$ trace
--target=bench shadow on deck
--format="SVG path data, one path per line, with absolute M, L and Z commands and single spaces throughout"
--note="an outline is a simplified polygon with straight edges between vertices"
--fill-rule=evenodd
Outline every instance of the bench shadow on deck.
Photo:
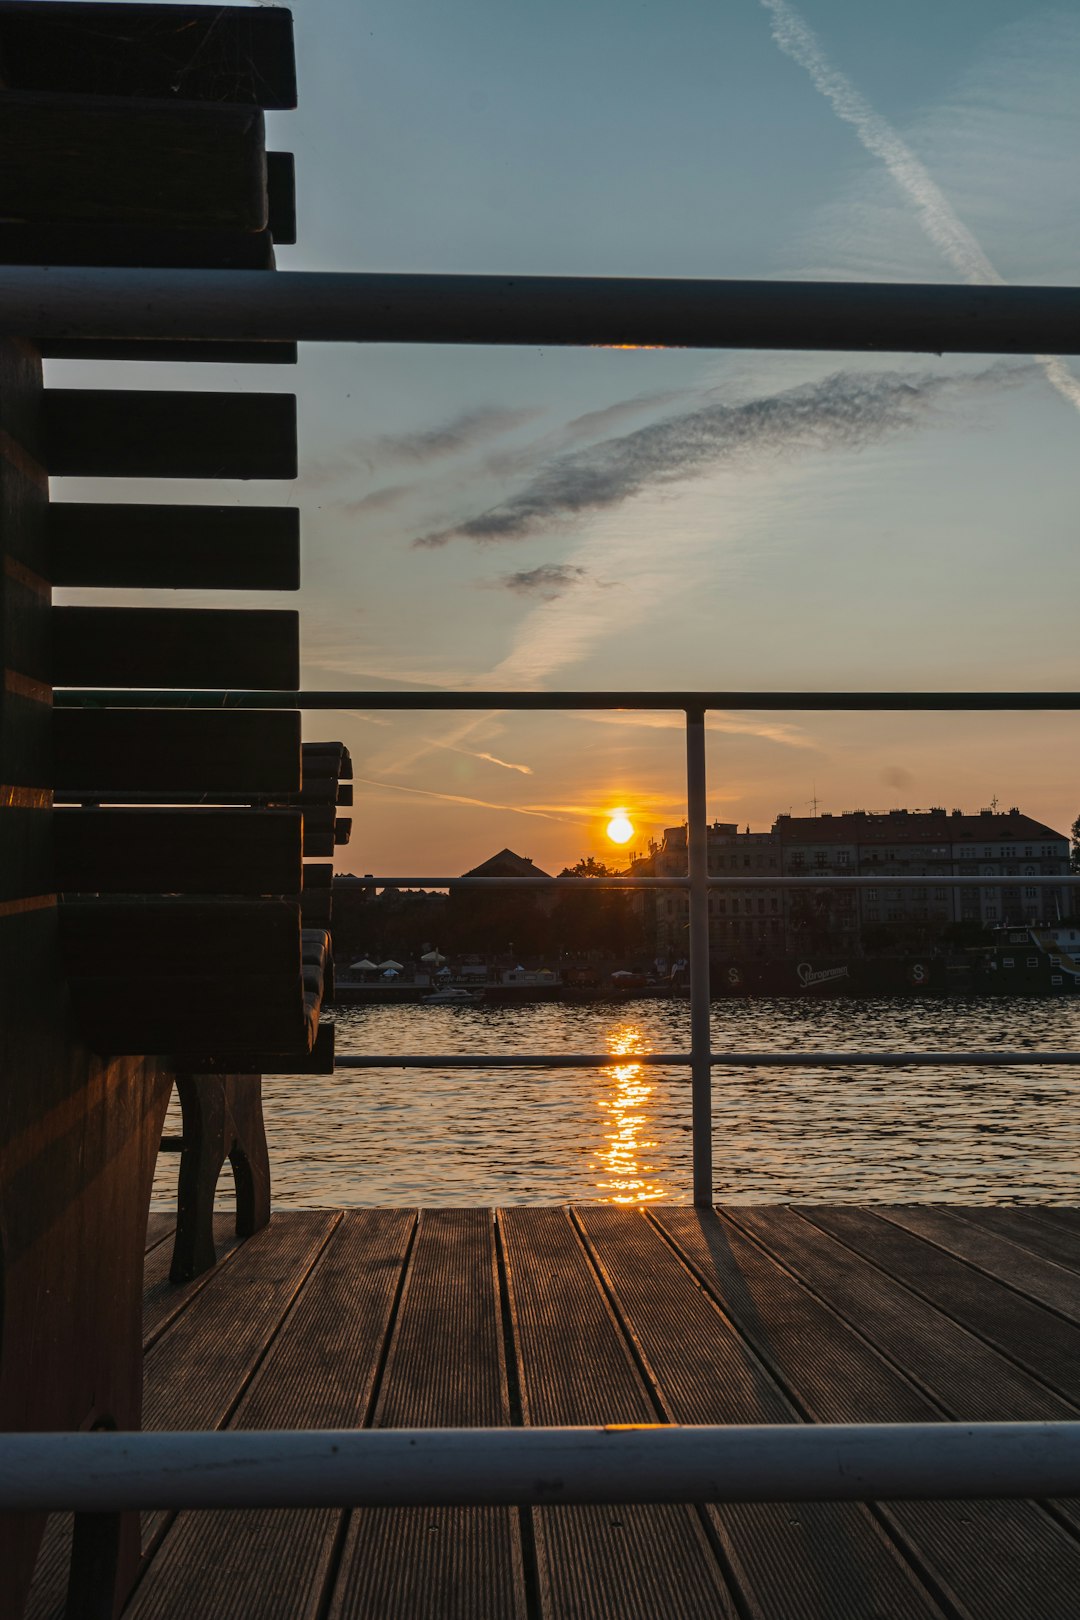
M 899 1421 L 1075 1418 L 1080 1410 L 1080 1210 L 730 1206 L 715 1213 L 668 1205 L 644 1211 L 581 1205 L 572 1209 L 279 1212 L 265 1231 L 230 1249 L 215 1270 L 178 1289 L 167 1282 L 170 1220 L 151 1215 L 145 1276 L 145 1425 L 153 1429 L 655 1422 Z M 716 1616 L 790 1620 L 950 1617 L 1076 1620 L 1080 1587 L 1080 1501 L 993 1503 L 500 1509 L 288 1510 L 144 1515 L 144 1570 L 124 1620 L 258 1616 L 270 1620 L 544 1616 L 641 1620 Z M 60 1614 L 63 1524 L 57 1519 L 43 1550 L 29 1616 Z

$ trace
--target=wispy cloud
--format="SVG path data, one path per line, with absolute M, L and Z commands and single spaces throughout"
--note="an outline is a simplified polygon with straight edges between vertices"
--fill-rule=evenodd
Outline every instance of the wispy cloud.
M 441 423 L 406 432 L 359 439 L 323 459 L 309 462 L 305 467 L 306 475 L 324 480 L 343 477 L 359 470 L 374 471 L 377 467 L 392 463 L 403 463 L 416 466 L 462 454 L 515 430 L 543 414 L 538 407 L 487 406 L 469 409 Z
M 922 229 L 956 271 L 970 284 L 1005 285 L 1005 281 L 923 164 L 893 126 L 877 112 L 841 71 L 830 62 L 816 34 L 787 0 L 759 0 L 772 19 L 772 36 L 781 50 L 806 71 L 816 89 L 825 97 L 838 117 L 852 126 L 865 149 L 883 162 L 893 179 L 914 207 Z M 1080 411 L 1080 384 L 1059 356 L 1035 357 L 1052 387 L 1067 401 Z
M 399 750 L 377 756 L 370 762 L 376 769 L 389 774 L 400 774 L 413 768 L 417 762 L 433 750 L 441 748 L 457 752 L 470 752 L 460 746 L 465 739 L 488 726 L 496 716 L 495 711 L 470 715 L 456 723 L 443 737 L 436 739 L 422 737 L 411 742 L 403 753 Z
M 998 365 L 976 373 L 937 374 L 836 372 L 822 379 L 749 401 L 711 404 L 652 423 L 632 432 L 556 458 L 506 500 L 459 523 L 416 539 L 415 546 L 440 547 L 455 539 L 496 542 L 519 539 L 582 514 L 619 505 L 651 487 L 662 486 L 750 455 L 777 455 L 813 449 L 861 448 L 887 436 L 918 427 L 936 406 L 1024 375 L 1024 367 Z
M 356 516 L 368 513 L 386 511 L 401 503 L 411 493 L 410 486 L 401 484 L 384 486 L 356 499 L 335 502 L 336 509 L 348 516 Z
M 506 761 L 490 753 L 462 748 L 446 741 L 428 738 L 423 740 L 427 746 L 460 754 L 467 757 L 524 775 L 533 775 L 532 766 Z
M 425 797 L 463 806 L 501 811 L 568 824 L 574 824 L 574 818 L 544 810 L 519 805 L 489 801 L 475 798 L 362 777 L 354 779 L 365 785 L 390 791 Z
M 666 390 L 645 394 L 641 394 L 583 414 L 570 420 L 561 431 L 565 439 L 576 440 L 588 439 L 606 432 L 619 423 L 655 411 L 658 406 L 669 405 L 677 399 L 685 397 L 685 390 Z
M 710 732 L 758 738 L 787 747 L 803 749 L 814 749 L 819 745 L 798 727 L 785 722 L 713 712 L 706 715 L 706 730 Z M 685 731 L 685 721 L 683 715 L 656 711 L 572 711 L 573 718 L 587 722 L 649 730 Z
M 485 588 L 504 589 L 519 595 L 539 595 L 548 600 L 552 600 L 566 591 L 587 581 L 590 577 L 586 569 L 578 565 L 549 563 L 540 565 L 532 569 L 512 572 L 481 582 Z

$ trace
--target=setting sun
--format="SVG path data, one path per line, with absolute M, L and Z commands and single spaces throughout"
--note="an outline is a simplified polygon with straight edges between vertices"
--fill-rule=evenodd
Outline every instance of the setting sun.
M 621 845 L 626 843 L 634 836 L 634 827 L 624 811 L 619 810 L 614 812 L 606 830 L 607 836 L 613 843 Z

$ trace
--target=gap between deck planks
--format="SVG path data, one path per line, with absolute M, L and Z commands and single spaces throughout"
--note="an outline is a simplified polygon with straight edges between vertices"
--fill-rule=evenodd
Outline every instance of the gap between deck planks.
M 874 1421 L 1077 1416 L 1080 1374 L 1066 1380 L 1064 1358 L 1080 1323 L 1080 1223 L 1059 1211 L 734 1207 L 714 1213 L 664 1205 L 645 1211 L 588 1206 L 447 1211 L 368 1210 L 282 1214 L 187 1293 L 161 1285 L 171 1227 L 153 1219 L 148 1233 L 147 1302 L 156 1314 L 146 1362 L 146 1427 L 269 1427 L 520 1423 Z M 236 1512 L 145 1516 L 145 1573 L 124 1615 L 134 1620 L 185 1620 L 192 1614 L 343 1619 L 697 1620 L 871 1620 L 1073 1620 L 1080 1581 L 1080 1504 L 991 1503 L 620 1508 Z M 59 1614 L 55 1600 L 28 1611 L 38 1620 Z M 1038 1343 L 1021 1339 L 1037 1323 Z

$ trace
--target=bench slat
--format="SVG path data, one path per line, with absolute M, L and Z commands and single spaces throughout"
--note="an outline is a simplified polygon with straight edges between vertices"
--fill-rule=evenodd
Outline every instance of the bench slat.
M 300 686 L 299 615 L 292 610 L 253 610 L 87 607 L 57 607 L 53 613 L 53 678 L 56 685 L 80 686 L 253 688 L 291 690 Z
M 261 231 L 268 225 L 264 122 L 261 110 L 232 104 L 122 99 L 5 90 L 0 102 L 0 193 L 6 218 Z
M 43 434 L 48 472 L 62 476 L 294 479 L 297 475 L 296 399 L 285 393 L 162 392 L 138 390 L 46 389 L 43 395 Z
M 56 781 L 59 786 L 98 792 L 105 803 L 111 792 L 200 793 L 279 795 L 300 790 L 300 714 L 296 711 L 195 712 L 180 710 L 87 710 L 57 708 L 52 715 Z
M 60 907 L 60 938 L 66 970 L 72 978 L 121 976 L 139 988 L 137 1000 L 148 980 L 215 978 L 226 998 L 230 981 L 243 974 L 269 975 L 299 988 L 301 968 L 301 928 L 298 898 L 253 899 L 166 897 L 111 898 L 75 900 Z
M 292 895 L 300 893 L 303 880 L 300 813 L 292 810 L 196 809 L 79 809 L 60 807 L 52 815 L 57 888 L 62 891 L 125 894 L 213 894 Z
M 292 14 L 284 9 L 207 5 L 74 3 L 70 0 L 53 0 L 45 7 L 37 0 L 5 0 L 0 6 L 0 48 L 5 84 L 13 89 L 85 94 L 231 102 L 271 109 L 292 109 L 297 103 Z
M 54 585 L 206 589 L 297 590 L 300 583 L 299 513 L 295 507 L 246 507 L 71 503 L 53 503 L 49 509 L 49 545 Z

